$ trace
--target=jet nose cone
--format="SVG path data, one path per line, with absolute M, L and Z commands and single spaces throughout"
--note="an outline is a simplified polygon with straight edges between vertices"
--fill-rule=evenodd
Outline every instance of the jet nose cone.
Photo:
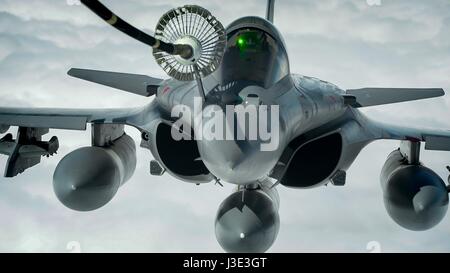
M 198 142 L 199 151 L 203 161 L 207 168 L 216 176 L 230 183 L 243 184 L 257 180 L 267 175 L 276 163 L 277 156 L 272 153 L 260 151 L 258 147 L 256 147 L 245 141 L 207 141 L 203 140 Z
M 226 109 L 225 111 L 217 105 L 213 105 L 205 108 L 205 116 L 203 117 L 201 127 L 196 127 L 196 135 L 202 137 L 197 141 L 200 154 L 204 163 L 211 173 L 220 178 L 230 183 L 243 184 L 257 180 L 267 175 L 275 165 L 282 151 L 282 147 L 279 126 L 268 126 L 264 125 L 264 130 L 259 127 L 262 123 L 258 118 L 252 121 L 249 119 L 243 120 L 238 118 L 239 115 L 233 110 Z M 263 137 L 261 131 L 266 134 Z M 269 129 L 274 129 L 268 133 Z M 231 114 L 227 111 L 233 111 Z M 207 114 L 213 112 L 215 114 Z
M 278 233 L 279 225 L 279 218 L 278 213 L 272 200 L 266 195 L 258 191 L 247 191 L 243 192 L 237 192 L 233 194 L 222 203 L 217 215 L 215 227 L 216 236 L 219 243 L 225 251 L 230 252 L 245 253 L 247 252 L 260 253 L 267 251 L 273 243 Z

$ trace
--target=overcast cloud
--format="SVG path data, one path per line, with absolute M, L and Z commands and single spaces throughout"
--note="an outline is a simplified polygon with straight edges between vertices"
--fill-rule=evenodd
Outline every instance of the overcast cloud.
M 365 0 L 277 0 L 275 20 L 288 45 L 292 72 L 320 78 L 332 82 L 345 89 L 373 86 L 382 87 L 443 87 L 449 94 L 442 98 L 364 109 L 365 113 L 376 119 L 409 125 L 450 129 L 450 2 L 446 0 L 381 0 L 381 6 L 369 6 Z M 0 252 L 67 252 L 66 245 L 72 241 L 78 241 L 85 252 L 222 252 L 214 236 L 214 220 L 217 208 L 234 187 L 227 185 L 223 188 L 211 184 L 199 186 L 183 183 L 167 175 L 160 177 L 150 176 L 148 166 L 152 156 L 148 150 L 139 149 L 137 172 L 108 205 L 95 212 L 81 213 L 70 211 L 58 202 L 52 190 L 52 175 L 58 161 L 70 151 L 90 144 L 90 132 L 72 132 L 52 130 L 51 134 L 58 135 L 61 145 L 59 154 L 13 179 L 0 178 Z M 146 74 L 157 77 L 167 77 L 154 61 L 149 48 L 132 40 L 108 26 L 82 6 L 70 5 L 64 0 L 0 0 L 0 106 L 69 107 L 127 107 L 149 103 L 140 97 L 70 78 L 65 73 L 72 67 L 77 67 Z M 278 238 L 270 251 L 277 252 L 337 251 L 366 252 L 367 242 L 379 241 L 382 251 L 433 252 L 450 250 L 450 214 L 433 230 L 417 233 L 402 229 L 391 220 L 384 209 L 379 179 L 380 170 L 388 154 L 399 145 L 394 141 L 379 141 L 367 147 L 349 170 L 347 185 L 343 187 L 322 187 L 311 190 L 296 190 L 279 187 L 281 226 Z M 171 8 L 185 4 L 198 4 L 208 9 L 226 25 L 244 15 L 264 16 L 265 0 L 240 1 L 188 1 L 104 0 L 108 5 L 136 26 L 151 31 L 162 14 Z M 446 180 L 448 175 L 445 166 L 450 164 L 449 153 L 425 151 L 422 156 L 423 162 Z M 139 133 L 132 128 L 127 131 L 139 142 Z M 0 166 L 5 166 L 6 158 L 0 157 Z

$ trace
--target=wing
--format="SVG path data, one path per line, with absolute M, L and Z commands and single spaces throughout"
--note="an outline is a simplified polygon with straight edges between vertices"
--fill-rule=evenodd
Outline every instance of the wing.
M 392 139 L 404 141 L 419 142 L 425 142 L 425 150 L 450 151 L 450 130 L 445 130 L 422 128 L 410 128 L 384 123 L 374 121 L 370 121 L 373 126 L 372 129 L 376 139 Z
M 347 90 L 344 99 L 353 107 L 363 107 L 387 104 L 410 101 L 438 97 L 445 95 L 444 89 L 438 88 L 418 89 L 416 88 L 364 88 L 360 89 L 353 89 Z M 367 129 L 370 131 L 375 139 L 392 139 L 404 141 L 419 142 L 425 142 L 425 149 L 430 150 L 450 151 L 450 130 L 445 130 L 421 128 L 410 128 L 379 122 L 364 118 Z
M 125 124 L 134 126 L 138 125 L 133 123 L 133 118 L 144 110 L 140 108 L 118 109 L 69 109 L 47 108 L 0 108 L 0 126 L 4 127 L 9 126 L 13 126 L 35 128 L 49 128 L 75 130 L 86 130 L 86 123 L 98 123 L 102 124 L 107 123 Z
M 107 86 L 128 92 L 139 95 L 148 97 L 156 94 L 158 88 L 163 80 L 161 79 L 153 78 L 145 75 L 141 75 L 122 73 L 111 72 L 83 69 L 73 68 L 68 71 L 68 75 L 81 79 L 92 82 Z
M 418 89 L 404 88 L 363 88 L 361 89 L 351 89 L 346 91 L 346 94 L 353 97 L 357 101 L 352 103 L 352 106 L 357 107 L 364 107 L 387 104 L 403 102 L 430 98 L 439 97 L 445 95 L 444 89 L 438 88 Z
M 95 132 L 99 132 L 101 136 L 92 139 L 101 142 L 103 135 L 110 140 L 120 137 L 124 134 L 123 127 L 118 125 L 128 125 L 133 126 L 141 130 L 146 130 L 147 126 L 159 116 L 159 111 L 155 102 L 151 102 L 148 106 L 137 108 L 109 109 L 65 109 L 43 108 L 0 108 L 0 133 L 6 133 L 10 126 L 19 126 L 16 139 L 10 133 L 0 139 L 0 154 L 8 155 L 8 160 L 5 171 L 5 177 L 14 177 L 29 168 L 40 163 L 42 156 L 50 156 L 57 152 L 59 145 L 57 137 L 53 137 L 48 141 L 43 141 L 42 136 L 48 133 L 50 128 L 56 129 L 85 130 L 88 123 L 94 124 L 94 129 L 98 128 L 100 130 L 93 130 L 93 137 Z

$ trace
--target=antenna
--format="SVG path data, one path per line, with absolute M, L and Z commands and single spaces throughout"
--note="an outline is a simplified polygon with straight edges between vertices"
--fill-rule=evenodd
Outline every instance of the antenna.
M 266 19 L 271 22 L 273 23 L 274 21 L 274 12 L 275 4 L 275 0 L 268 0 L 267 2 Z

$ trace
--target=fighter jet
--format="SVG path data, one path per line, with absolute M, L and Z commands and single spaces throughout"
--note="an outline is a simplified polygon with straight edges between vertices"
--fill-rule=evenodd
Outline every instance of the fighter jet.
M 388 139 L 399 140 L 399 148 L 388 155 L 380 175 L 386 210 L 393 220 L 406 229 L 418 231 L 430 229 L 442 220 L 447 211 L 449 186 L 437 174 L 420 161 L 420 146 L 424 144 L 426 150 L 450 151 L 450 131 L 404 127 L 371 120 L 361 112 L 360 108 L 444 96 L 444 90 L 440 88 L 417 89 L 409 88 L 366 88 L 345 90 L 325 81 L 292 73 L 283 36 L 274 24 L 274 0 L 268 0 L 265 18 L 250 16 L 237 19 L 226 28 L 207 10 L 199 6 L 188 5 L 170 10 L 161 17 L 154 34 L 150 35 L 130 25 L 97 0 L 80 0 L 86 7 L 116 29 L 151 47 L 156 61 L 168 75 L 168 80 L 148 76 L 73 68 L 68 72 L 70 76 L 118 89 L 147 98 L 149 103 L 142 108 L 91 109 L 0 108 L 0 133 L 5 134 L 0 141 L 0 153 L 8 156 L 4 177 L 13 177 L 38 164 L 43 156 L 50 156 L 57 152 L 59 145 L 57 136 L 43 140 L 50 129 L 85 130 L 91 125 L 92 142 L 90 146 L 78 149 L 65 156 L 56 167 L 53 178 L 54 191 L 58 199 L 68 208 L 79 211 L 92 211 L 106 205 L 124 183 L 132 177 L 136 166 L 136 142 L 124 132 L 124 126 L 134 127 L 141 132 L 140 147 L 150 150 L 154 158 L 149 164 L 149 174 L 161 176 L 166 173 L 182 181 L 196 184 L 211 183 L 232 183 L 237 188 L 219 207 L 215 223 L 215 234 L 220 245 L 226 252 L 266 252 L 276 240 L 280 224 L 278 186 L 296 189 L 308 189 L 327 185 L 342 186 L 346 185 L 346 172 L 364 147 L 375 140 Z M 7 132 L 11 126 L 18 128 L 16 136 Z

